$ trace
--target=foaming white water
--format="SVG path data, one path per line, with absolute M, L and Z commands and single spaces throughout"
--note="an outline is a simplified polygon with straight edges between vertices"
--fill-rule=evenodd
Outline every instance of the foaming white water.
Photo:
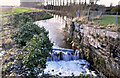
M 95 71 L 92 71 L 88 69 L 89 63 L 85 60 L 73 60 L 71 61 L 49 61 L 47 62 L 47 66 L 45 70 L 44 71 L 47 75 L 47 73 L 51 75 L 56 75 L 57 74 L 61 76 L 72 76 L 74 73 L 74 76 L 79 76 L 81 74 L 85 74 L 83 75 L 90 74 L 94 76 L 96 76 Z
M 6 51 L 1 51 L 0 53 L 0 57 L 2 57 Z

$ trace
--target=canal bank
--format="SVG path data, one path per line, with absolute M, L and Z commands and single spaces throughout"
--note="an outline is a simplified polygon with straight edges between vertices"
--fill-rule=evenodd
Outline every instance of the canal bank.
M 66 38 L 66 42 L 70 45 L 71 45 L 72 48 L 75 49 L 82 51 L 83 56 L 84 54 L 84 59 L 86 59 L 88 61 L 96 68 L 105 75 L 109 78 L 119 78 L 120 76 L 120 46 L 120 32 L 117 32 L 109 31 L 105 29 L 96 28 L 84 23 L 82 21 L 78 22 L 74 21 L 69 21 L 66 23 L 65 32 Z

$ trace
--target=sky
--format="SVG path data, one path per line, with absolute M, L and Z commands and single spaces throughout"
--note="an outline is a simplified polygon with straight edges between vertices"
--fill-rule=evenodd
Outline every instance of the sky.
M 20 0 L 0 0 L 0 6 L 6 6 L 4 5 L 11 6 L 19 6 L 20 4 Z
M 100 0 L 99 4 L 104 4 L 102 5 L 110 6 L 111 2 L 114 6 L 117 5 L 118 5 L 118 3 L 120 0 Z
M 0 6 L 5 6 L 5 5 L 8 5 L 8 6 L 19 6 L 20 5 L 20 0 L 0 0 Z M 118 5 L 118 3 L 120 0 L 101 0 L 98 2 L 98 4 L 106 5 L 106 6 L 110 6 L 111 3 L 115 6 L 115 5 Z M 81 0 L 81 1 L 85 1 L 85 0 Z M 89 2 L 89 0 L 86 1 Z M 26 0 L 27 2 L 28 0 Z M 23 0 L 22 0 L 23 1 Z M 30 0 L 29 0 L 30 1 Z M 38 0 L 37 0 L 38 1 Z M 79 0 L 78 0 L 79 1 Z

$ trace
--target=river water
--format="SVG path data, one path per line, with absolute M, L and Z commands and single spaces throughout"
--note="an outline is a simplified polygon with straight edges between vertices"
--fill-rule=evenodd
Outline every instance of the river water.
M 37 21 L 37 22 L 35 23 L 41 27 L 42 25 L 48 32 L 49 30 L 49 37 L 52 42 L 54 42 L 54 47 L 58 47 L 65 48 L 66 46 L 64 39 L 64 35 L 63 31 L 64 33 L 63 29 L 65 25 L 65 22 L 62 17 L 57 16 L 59 15 L 54 15 L 54 18 L 53 18 L 46 20 Z M 65 17 L 64 16 L 64 18 L 65 18 Z
M 65 27 L 65 20 L 70 20 L 65 17 L 63 17 L 56 15 L 54 15 L 54 17 L 50 19 L 37 21 L 35 22 L 38 26 L 43 27 L 48 31 L 49 31 L 49 37 L 50 39 L 54 44 L 53 48 L 56 49 L 54 53 L 50 55 L 52 56 L 50 57 L 48 57 L 47 62 L 47 66 L 45 70 L 44 71 L 44 72 L 49 74 L 51 75 L 55 75 L 57 74 L 61 76 L 72 76 L 74 74 L 76 76 L 78 76 L 82 74 L 87 75 L 85 74 L 90 74 L 94 76 L 97 76 L 95 71 L 94 71 L 90 69 L 89 70 L 89 65 L 90 65 L 88 61 L 87 63 L 87 61 L 83 59 L 79 59 L 79 54 L 81 54 L 77 52 L 79 51 L 72 51 L 72 49 L 64 49 L 67 47 L 65 42 L 64 39 L 64 30 L 63 30 Z

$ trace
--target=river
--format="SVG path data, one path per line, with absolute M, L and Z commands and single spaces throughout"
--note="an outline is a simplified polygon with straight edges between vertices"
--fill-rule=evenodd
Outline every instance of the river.
M 66 45 L 64 39 L 64 33 L 63 29 L 65 25 L 65 22 L 62 17 L 57 16 L 59 15 L 54 15 L 54 18 L 53 18 L 46 20 L 37 21 L 36 23 L 41 27 L 42 26 L 49 32 L 49 36 L 50 40 L 54 43 L 54 47 L 57 47 L 66 48 Z M 65 17 L 64 16 L 64 18 L 65 18 Z
M 57 74 L 61 76 L 70 76 L 75 75 L 73 76 L 78 76 L 82 74 L 87 75 L 85 74 L 90 74 L 94 76 L 97 76 L 96 72 L 97 74 L 97 72 L 92 70 L 89 68 L 90 64 L 90 63 L 83 59 L 76 58 L 79 56 L 79 53 L 76 53 L 79 51 L 76 51 L 76 52 L 72 54 L 73 53 L 69 53 L 71 52 L 69 51 L 73 49 L 70 49 L 66 52 L 57 51 L 53 54 L 52 54 L 50 58 L 49 57 L 49 61 L 47 58 L 47 66 L 45 70 L 44 71 L 44 72 L 49 74 L 51 75 L 55 75 Z M 59 15 L 54 15 L 54 17 L 50 19 L 37 21 L 35 23 L 40 27 L 44 27 L 48 32 L 49 30 L 49 37 L 52 43 L 53 41 L 54 45 L 53 48 L 61 50 L 66 50 L 65 48 L 67 47 L 65 42 L 64 39 L 64 30 L 63 30 L 65 27 L 65 21 L 70 19 L 67 19 L 69 18 L 58 16 Z M 60 54 L 61 52 L 62 56 L 61 58 L 60 56 L 58 57 L 56 56 Z M 62 60 L 59 59 L 63 58 L 62 59 Z

